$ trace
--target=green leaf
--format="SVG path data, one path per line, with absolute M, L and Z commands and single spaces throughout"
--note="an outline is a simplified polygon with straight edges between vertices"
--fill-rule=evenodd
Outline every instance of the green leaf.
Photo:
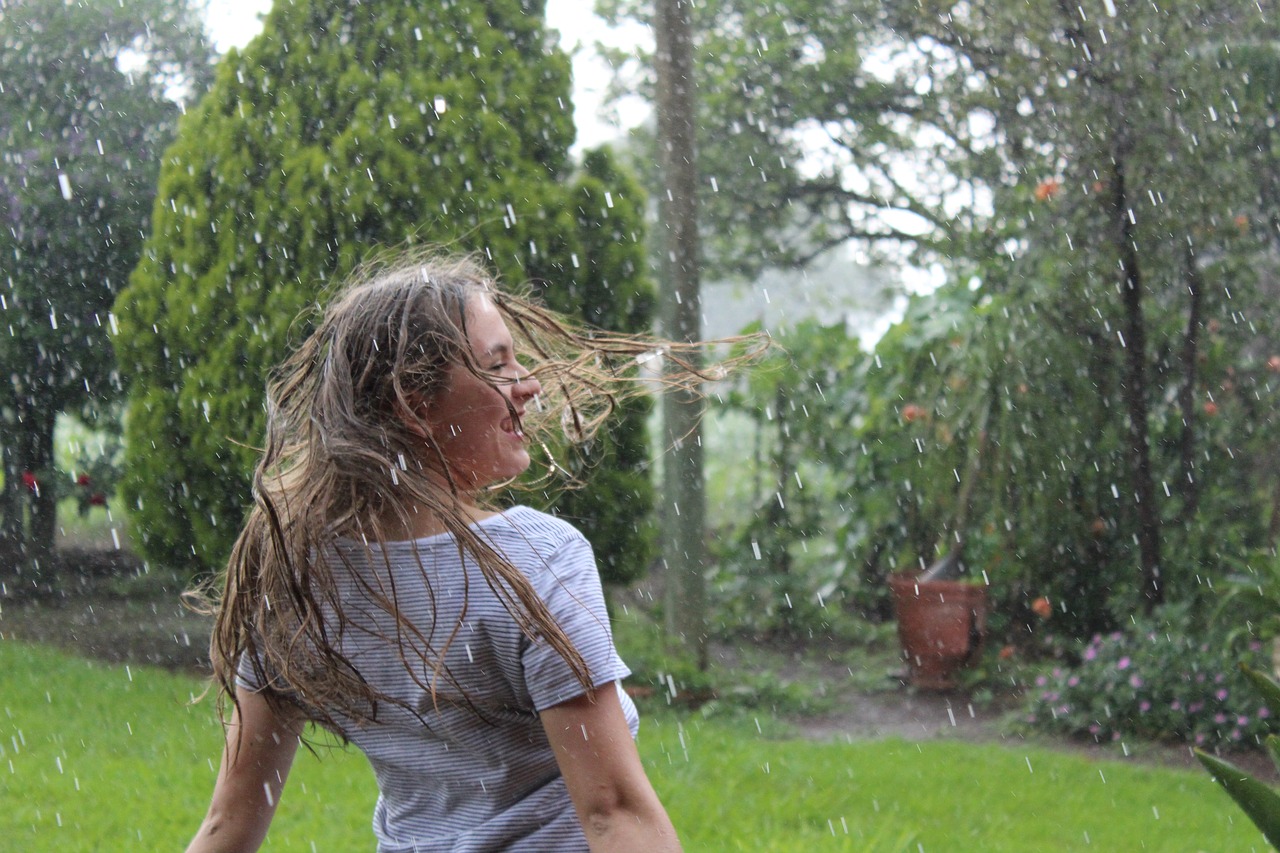
M 1267 737 L 1264 742 L 1267 751 L 1278 771 L 1280 771 L 1280 736 L 1272 734 Z
M 1280 795 L 1271 788 L 1232 764 L 1196 749 L 1195 755 L 1217 781 L 1229 794 L 1263 834 L 1272 846 L 1280 847 Z
M 1239 664 L 1241 670 L 1263 697 L 1268 709 L 1275 715 L 1280 716 L 1280 684 L 1264 673 L 1245 664 Z

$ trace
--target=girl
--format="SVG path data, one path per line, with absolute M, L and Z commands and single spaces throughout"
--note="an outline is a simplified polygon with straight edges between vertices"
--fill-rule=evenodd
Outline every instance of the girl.
M 485 502 L 485 491 L 525 472 L 538 432 L 556 424 L 575 442 L 589 438 L 623 392 L 639 389 L 638 360 L 655 345 L 637 338 L 595 333 L 589 338 L 529 301 L 498 290 L 480 267 L 468 260 L 407 258 L 368 274 L 340 295 L 269 386 L 267 444 L 254 476 L 254 506 L 231 556 L 216 617 L 211 656 L 220 693 L 232 703 L 225 748 L 209 811 L 188 851 L 255 850 L 267 832 L 306 721 L 315 722 L 360 747 L 371 763 L 380 788 L 373 823 L 379 851 L 679 851 L 677 836 L 647 778 L 633 743 L 639 720 L 619 681 L 630 672 L 615 652 L 596 567 L 588 541 L 569 524 L 524 506 L 497 511 Z M 690 388 L 706 376 L 682 358 L 696 347 L 664 343 L 663 355 L 677 365 L 675 383 Z

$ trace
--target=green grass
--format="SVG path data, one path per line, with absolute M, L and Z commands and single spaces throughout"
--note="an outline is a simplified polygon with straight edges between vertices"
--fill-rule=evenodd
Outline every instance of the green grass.
M 1260 835 L 1205 774 L 1086 759 L 1042 750 L 935 741 L 917 745 L 897 740 L 825 744 L 771 738 L 749 717 L 710 720 L 665 712 L 645 717 L 640 746 L 651 776 L 689 851 L 1066 851 L 1071 850 L 1242 851 L 1267 849 Z M 29 851 L 180 850 L 204 813 L 221 742 L 210 702 L 189 703 L 202 686 L 197 680 L 152 669 L 101 665 L 30 645 L 0 640 L 0 847 Z M 375 793 L 371 776 L 360 755 L 324 749 L 319 758 L 301 752 L 265 850 L 372 850 L 368 821 Z

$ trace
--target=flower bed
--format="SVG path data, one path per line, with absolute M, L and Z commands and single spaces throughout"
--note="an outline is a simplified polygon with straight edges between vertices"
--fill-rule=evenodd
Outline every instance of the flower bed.
M 1095 636 L 1079 651 L 1079 662 L 1073 666 L 1060 666 L 1038 676 L 1029 695 L 1026 721 L 1033 729 L 1087 737 L 1099 742 L 1134 738 L 1181 742 L 1211 749 L 1255 746 L 1270 730 L 1270 713 L 1236 666 L 1241 656 L 1231 651 L 1223 636 L 1191 633 L 1189 618 L 1171 608 L 1155 619 L 1140 620 L 1127 631 Z M 1244 656 L 1251 665 L 1264 670 L 1271 669 L 1256 641 L 1249 646 Z

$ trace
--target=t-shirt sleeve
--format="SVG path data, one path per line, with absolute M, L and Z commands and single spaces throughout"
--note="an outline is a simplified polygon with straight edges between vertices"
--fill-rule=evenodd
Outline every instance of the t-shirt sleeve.
M 237 668 L 236 681 L 237 686 L 253 692 L 262 691 L 264 684 L 255 669 L 253 658 L 249 652 L 245 651 L 241 653 Z
M 589 543 L 580 534 L 572 536 L 556 550 L 536 574 L 535 585 L 552 615 L 587 664 L 592 686 L 600 686 L 627 677 L 631 672 L 616 652 L 597 566 Z M 545 640 L 527 643 L 522 654 L 522 662 L 527 689 L 536 709 L 540 711 L 583 694 L 584 688 L 562 656 Z

